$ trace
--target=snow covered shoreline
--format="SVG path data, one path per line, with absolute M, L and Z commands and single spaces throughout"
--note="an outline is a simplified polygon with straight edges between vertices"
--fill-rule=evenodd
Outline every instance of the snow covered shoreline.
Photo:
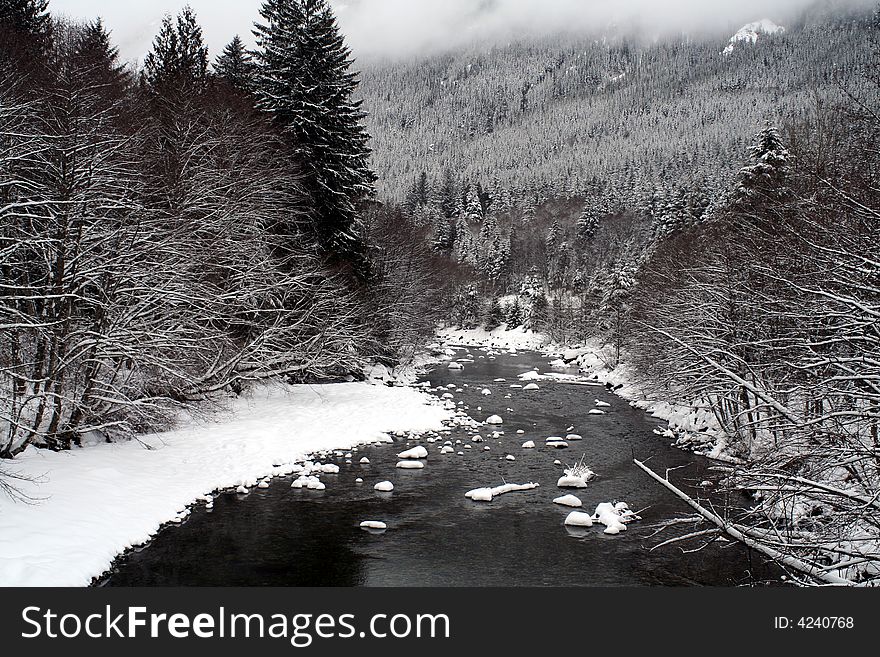
M 422 432 L 441 429 L 454 414 L 417 389 L 363 383 L 264 387 L 233 401 L 224 416 L 211 423 L 192 421 L 171 432 L 140 437 L 140 443 L 102 444 L 60 453 L 30 448 L 8 465 L 9 471 L 32 480 L 17 482 L 19 490 L 32 498 L 31 504 L 0 497 L 0 586 L 85 586 L 106 570 L 116 556 L 131 547 L 146 542 L 162 525 L 179 517 L 187 506 L 216 490 L 256 484 L 258 479 L 290 473 L 291 466 L 320 451 L 348 449 L 364 444 L 390 441 L 391 432 Z

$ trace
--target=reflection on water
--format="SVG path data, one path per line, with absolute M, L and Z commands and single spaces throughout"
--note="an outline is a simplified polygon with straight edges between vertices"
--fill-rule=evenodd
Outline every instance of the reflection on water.
M 649 458 L 656 470 L 685 465 L 672 476 L 683 488 L 713 477 L 705 460 L 672 448 L 651 432 L 657 424 L 602 388 L 540 382 L 541 390 L 532 392 L 509 388 L 519 374 L 536 367 L 548 371 L 547 360 L 536 354 L 504 355 L 491 362 L 473 351 L 476 362 L 455 373 L 442 367 L 427 377 L 434 385 L 469 385 L 454 397 L 470 406 L 472 416 L 482 420 L 494 413 L 504 416 L 504 436 L 459 455 L 439 455 L 439 444 L 428 445 L 430 456 L 424 470 L 404 471 L 393 468 L 404 443 L 363 449 L 371 465 L 346 464 L 339 460 L 339 475 L 322 475 L 327 491 L 291 490 L 290 479 L 274 480 L 270 488 L 242 497 L 230 493 L 217 496 L 213 512 L 197 507 L 184 525 L 165 528 L 148 546 L 122 556 L 102 583 L 119 586 L 491 586 L 722 585 L 743 584 L 772 577 L 770 568 L 738 546 L 719 543 L 685 556 L 678 547 L 648 550 L 663 538 L 650 538 L 657 523 L 689 509 L 632 465 L 632 457 Z M 555 484 L 562 471 L 553 461 L 575 462 L 582 454 L 598 475 L 587 490 L 575 491 L 590 513 L 599 502 L 625 500 L 644 517 L 619 536 L 604 536 L 600 527 L 584 530 L 563 527 L 562 521 L 570 510 L 551 503 L 561 493 Z M 537 490 L 507 494 L 488 504 L 468 501 L 463 493 L 475 487 L 532 481 L 542 484 Z M 546 436 L 565 434 L 570 424 L 585 438 L 564 451 L 542 447 Z M 384 521 L 389 527 L 385 533 L 368 533 L 357 526 L 364 520 Z M 588 416 L 596 398 L 613 404 L 606 416 Z M 373 484 L 387 478 L 396 484 L 392 494 L 375 493 Z M 522 450 L 526 439 L 534 439 L 539 449 Z M 466 440 L 473 432 L 461 432 L 451 438 Z M 484 386 L 494 391 L 490 397 L 479 394 Z M 513 453 L 516 462 L 503 459 Z

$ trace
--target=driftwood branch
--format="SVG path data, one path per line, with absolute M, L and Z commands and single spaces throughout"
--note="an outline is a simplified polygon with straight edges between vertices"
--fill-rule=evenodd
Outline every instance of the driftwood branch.
M 790 555 L 765 545 L 706 508 L 682 491 L 668 480 L 657 474 L 638 460 L 634 459 L 635 465 L 690 506 L 695 511 L 706 520 L 714 524 L 722 531 L 735 540 L 763 554 L 774 561 L 786 567 L 799 572 L 816 581 L 835 586 L 856 586 L 854 582 L 827 571 L 818 566 L 810 564 Z

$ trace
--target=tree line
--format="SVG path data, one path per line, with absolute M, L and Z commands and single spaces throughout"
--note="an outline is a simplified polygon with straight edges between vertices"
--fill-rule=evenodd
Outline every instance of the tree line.
M 431 253 L 415 238 L 406 249 L 397 238 L 410 225 L 375 202 L 368 136 L 355 92 L 359 80 L 329 4 L 324 0 L 267 0 L 261 7 L 256 50 L 249 53 L 237 36 L 212 63 L 197 18 L 190 8 L 165 18 L 140 71 L 121 65 L 110 35 L 99 19 L 83 24 L 51 16 L 46 0 L 0 1 L 0 457 L 12 457 L 30 445 L 67 449 L 87 436 L 113 440 L 167 427 L 176 410 L 219 393 L 236 393 L 250 382 L 274 377 L 295 381 L 355 374 L 374 359 L 395 363 L 430 330 L 441 287 L 430 280 Z

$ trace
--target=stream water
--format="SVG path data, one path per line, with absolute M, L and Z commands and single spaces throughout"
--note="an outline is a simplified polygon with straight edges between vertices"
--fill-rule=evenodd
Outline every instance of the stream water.
M 406 442 L 361 448 L 350 465 L 338 458 L 339 475 L 322 475 L 326 491 L 291 490 L 289 478 L 273 480 L 271 487 L 242 496 L 231 493 L 218 495 L 212 512 L 197 506 L 184 524 L 163 528 L 149 544 L 120 556 L 99 584 L 119 586 L 566 586 L 733 585 L 759 582 L 774 578 L 773 569 L 738 545 L 717 542 L 687 555 L 677 546 L 649 550 L 670 535 L 651 536 L 659 523 L 689 511 L 685 505 L 631 464 L 633 456 L 649 461 L 657 472 L 673 467 L 672 479 L 684 489 L 705 497 L 699 483 L 715 477 L 706 459 L 670 447 L 667 440 L 652 433 L 659 423 L 601 387 L 539 381 L 540 390 L 528 392 L 511 386 L 520 374 L 536 368 L 550 372 L 547 358 L 535 353 L 505 354 L 491 360 L 478 350 L 464 350 L 476 360 L 457 372 L 442 365 L 425 377 L 434 386 L 454 384 L 464 391 L 453 395 L 480 421 L 495 413 L 504 417 L 503 436 L 463 450 L 474 430 L 458 430 L 442 440 L 464 441 L 454 449 L 465 454 L 439 455 L 440 442 L 429 446 L 429 455 L 424 469 L 404 471 L 394 467 Z M 601 526 L 580 530 L 567 529 L 562 522 L 570 510 L 551 502 L 566 491 L 578 495 L 589 513 L 601 502 L 624 500 L 643 517 L 618 536 L 605 536 Z M 582 456 L 598 475 L 585 490 L 561 491 L 555 486 L 563 468 L 553 462 L 573 463 Z M 505 483 L 540 483 L 539 489 L 502 495 L 488 504 L 465 499 L 466 490 Z M 543 446 L 547 436 L 566 435 L 569 425 L 585 438 L 560 451 Z M 358 528 L 363 520 L 384 521 L 389 528 L 379 535 Z M 393 494 L 376 493 L 372 484 L 387 479 L 395 483 Z M 605 416 L 588 415 L 598 399 L 612 404 Z M 520 446 L 530 438 L 538 449 L 526 450 Z M 370 465 L 357 464 L 362 455 L 370 458 Z M 492 396 L 482 396 L 481 389 L 490 388 Z

